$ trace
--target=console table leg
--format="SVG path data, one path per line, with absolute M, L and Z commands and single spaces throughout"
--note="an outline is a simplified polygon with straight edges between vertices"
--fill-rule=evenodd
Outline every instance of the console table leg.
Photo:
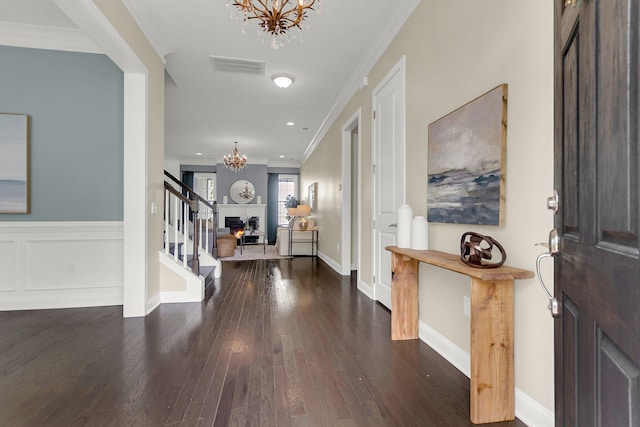
M 490 282 L 472 278 L 471 295 L 471 341 L 470 416 L 472 422 L 477 424 L 503 421 L 515 419 L 513 320 L 513 280 L 497 281 Z
M 406 340 L 418 338 L 418 322 L 419 318 L 418 299 L 418 260 L 392 252 L 392 301 L 391 324 L 391 340 Z

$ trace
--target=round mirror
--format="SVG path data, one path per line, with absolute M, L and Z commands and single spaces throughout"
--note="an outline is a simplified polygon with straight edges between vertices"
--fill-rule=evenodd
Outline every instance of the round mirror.
M 231 185 L 230 190 L 230 196 L 233 201 L 239 204 L 245 204 L 250 202 L 254 199 L 255 195 L 255 189 L 254 185 L 250 182 L 245 180 L 238 180 Z

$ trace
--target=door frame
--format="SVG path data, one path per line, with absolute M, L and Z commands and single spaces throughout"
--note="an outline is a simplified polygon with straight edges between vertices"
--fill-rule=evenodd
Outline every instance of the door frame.
M 341 275 L 350 275 L 351 271 L 351 231 L 352 233 L 351 189 L 352 161 L 352 141 L 351 134 L 354 128 L 360 128 L 362 111 L 360 107 L 346 122 L 342 129 L 342 180 L 341 184 L 342 188 L 341 217 L 342 226 L 341 245 Z M 358 215 L 356 219 L 358 229 L 361 230 L 361 206 L 362 180 L 358 179 L 357 199 Z M 357 163 L 356 170 L 357 176 L 362 176 L 361 171 L 361 132 L 359 131 L 357 135 Z M 359 272 L 361 264 L 361 239 L 358 237 L 357 246 L 357 253 L 356 268 Z
M 400 146 L 401 150 L 402 164 L 406 165 L 406 58 L 404 54 L 391 68 L 384 77 L 372 91 L 372 118 L 371 122 L 372 134 L 372 148 L 371 159 L 373 167 L 371 168 L 372 190 L 372 204 L 371 206 L 373 215 L 372 222 L 373 237 L 371 257 L 372 257 L 372 296 L 375 301 L 379 301 L 378 295 L 377 282 L 380 278 L 375 276 L 378 269 L 376 258 L 378 241 L 376 233 L 376 228 L 373 224 L 376 218 L 376 206 L 379 196 L 376 185 L 376 174 L 375 169 L 376 165 L 377 141 L 376 122 L 373 118 L 373 111 L 375 111 L 376 100 L 379 92 L 397 75 L 401 76 L 401 81 L 398 83 L 401 89 L 403 109 L 402 128 L 402 142 Z M 400 194 L 401 196 L 401 204 L 406 203 L 406 173 L 402 174 Z
M 148 171 L 149 145 L 148 141 L 149 125 L 148 103 L 149 99 L 149 74 L 145 64 L 94 2 L 79 0 L 54 0 L 54 4 L 86 35 L 123 71 L 124 112 L 123 147 L 124 162 L 123 173 L 125 184 L 123 194 L 123 288 L 123 317 L 142 317 L 150 313 L 158 304 L 149 299 L 149 288 L 150 269 L 160 269 L 156 256 L 152 258 L 155 249 L 150 248 L 154 233 L 162 231 L 160 224 L 147 214 L 149 203 L 156 204 L 151 192 L 147 187 L 157 181 L 161 186 L 163 181 L 162 172 Z M 155 263 L 150 266 L 149 259 L 156 259 Z

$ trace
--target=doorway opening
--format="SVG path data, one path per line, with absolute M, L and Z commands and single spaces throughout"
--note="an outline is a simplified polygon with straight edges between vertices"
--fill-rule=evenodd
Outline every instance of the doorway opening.
M 360 268 L 360 238 L 361 186 L 359 178 L 361 174 L 361 156 L 360 149 L 361 145 L 359 127 L 361 120 L 361 110 L 359 109 L 346 123 L 342 129 L 342 181 L 341 185 L 342 195 L 341 207 L 342 213 L 341 262 L 341 275 L 354 275 L 358 284 L 357 272 Z

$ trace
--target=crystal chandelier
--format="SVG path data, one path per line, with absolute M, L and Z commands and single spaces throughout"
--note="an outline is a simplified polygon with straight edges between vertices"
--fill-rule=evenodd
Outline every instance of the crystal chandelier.
M 239 192 L 239 196 L 243 198 L 243 199 L 252 200 L 254 195 L 254 191 L 253 190 L 249 188 L 249 184 L 247 181 L 244 188 Z
M 245 155 L 239 156 L 239 153 L 237 147 L 238 142 L 234 142 L 235 146 L 233 150 L 230 154 L 223 157 L 223 162 L 226 167 L 231 170 L 235 172 L 239 171 L 245 167 L 247 162 L 247 158 Z
M 235 6 L 237 8 L 236 13 L 231 16 L 238 16 L 241 12 L 243 16 L 243 33 L 247 22 L 253 19 L 257 19 L 259 27 L 258 33 L 269 34 L 271 38 L 271 46 L 275 51 L 284 45 L 285 41 L 295 38 L 295 34 L 291 35 L 288 31 L 294 29 L 301 30 L 303 22 L 307 16 L 307 11 L 312 10 L 317 11 L 320 5 L 320 0 L 227 0 L 227 7 Z

